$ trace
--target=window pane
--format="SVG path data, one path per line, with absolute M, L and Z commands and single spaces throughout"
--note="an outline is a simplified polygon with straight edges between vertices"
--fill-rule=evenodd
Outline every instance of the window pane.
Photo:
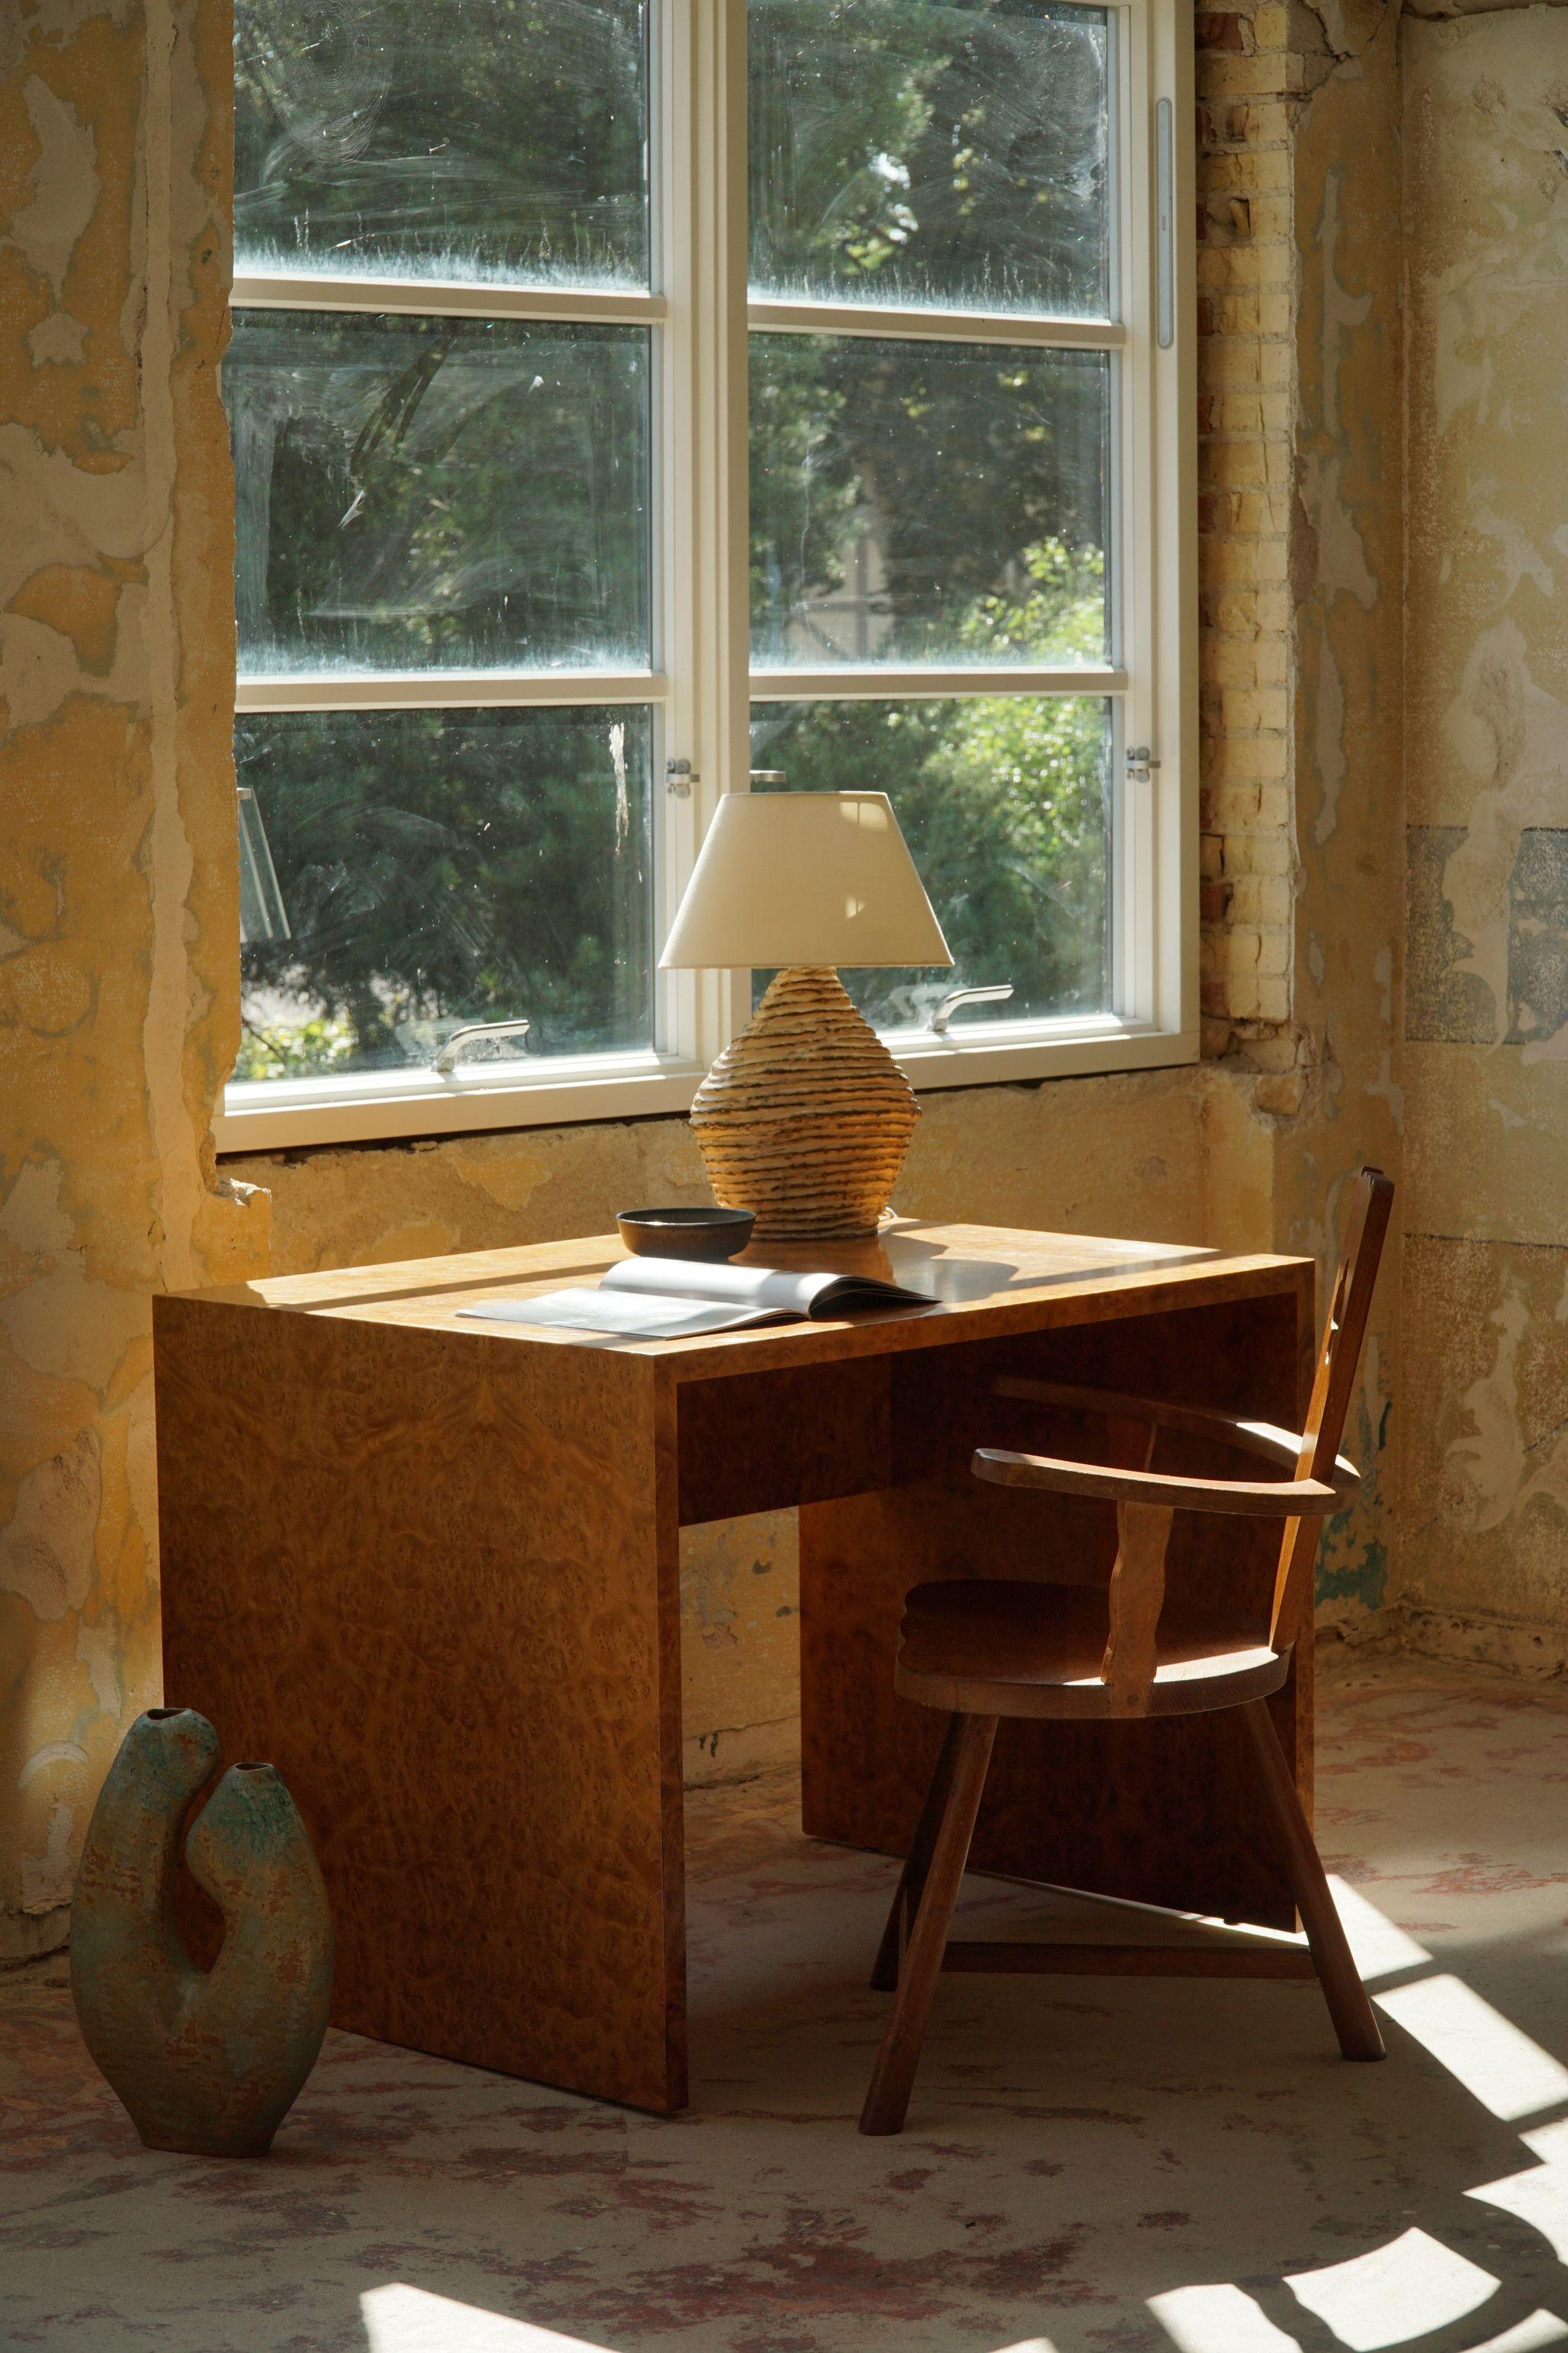
M 1013 999 L 956 1020 L 1031 1018 L 1100 1011 L 1110 1008 L 1110 706 L 1099 697 L 994 696 L 923 701 L 773 702 L 752 706 L 752 766 L 784 773 L 786 789 L 810 791 L 886 790 L 955 958 L 953 971 L 847 970 L 841 976 L 852 997 L 879 1029 L 924 1026 L 943 995 L 959 987 L 1012 982 Z
M 944 6 L 926 0 L 750 0 L 751 280 L 761 296 L 1100 317 L 1109 311 L 1108 13 L 1045 0 L 973 0 Z
M 643 666 L 648 664 L 648 350 L 643 329 L 288 311 L 239 311 L 222 374 L 235 452 L 237 494 L 237 595 L 242 672 Z
M 265 919 L 247 922 L 242 956 L 243 1045 L 235 1075 L 241 1080 L 342 1073 L 425 1063 L 458 1023 L 528 1018 L 532 1057 L 647 1046 L 651 1035 L 649 713 L 632 709 L 529 709 L 241 716 L 235 739 L 241 791 L 251 796 L 245 848 L 277 881 L 257 902 Z
M 840 662 L 1047 663 L 1105 659 L 1109 355 L 1090 352 L 873 338 L 759 334 L 752 337 L 751 446 L 752 659 L 761 664 L 816 667 Z
M 236 36 L 236 248 L 240 270 L 626 287 L 647 285 L 647 0 L 240 0 Z

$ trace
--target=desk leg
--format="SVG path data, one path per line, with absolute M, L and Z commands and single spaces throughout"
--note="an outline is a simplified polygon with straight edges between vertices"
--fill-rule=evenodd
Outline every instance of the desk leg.
M 970 1860 L 973 1868 L 1278 1927 L 1295 1926 L 1295 1905 L 1260 1805 L 1244 1730 L 1236 1712 L 1125 1725 L 1002 1722 Z M 919 1582 L 952 1576 L 1037 1576 L 1042 1546 L 1016 1545 L 1017 1519 L 971 1480 L 966 1488 L 921 1484 L 800 1509 L 804 1825 L 808 1834 L 869 1850 L 905 1854 L 939 1748 L 944 1718 L 896 1698 L 892 1672 L 904 1594 Z M 1292 1682 L 1269 1705 L 1287 1756 L 1301 1765 L 1309 1755 L 1310 1652 Z
M 686 2096 L 677 1541 L 672 1412 L 647 1361 L 609 1352 L 205 1302 L 159 1302 L 156 1357 L 166 1696 L 213 1719 L 226 1756 L 274 1761 L 294 1795 L 321 1858 L 338 1936 L 334 2023 L 385 2041 L 658 2111 L 679 2109 Z

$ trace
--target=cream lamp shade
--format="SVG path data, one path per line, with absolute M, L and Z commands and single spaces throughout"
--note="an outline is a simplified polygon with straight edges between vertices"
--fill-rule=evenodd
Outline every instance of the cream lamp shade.
M 949 966 L 953 960 L 885 794 L 772 792 L 721 797 L 660 960 L 661 967 Z

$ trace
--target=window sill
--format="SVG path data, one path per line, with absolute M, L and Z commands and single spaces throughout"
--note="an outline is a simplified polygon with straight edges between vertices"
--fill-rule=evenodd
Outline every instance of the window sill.
M 216 1148 L 223 1154 L 306 1145 L 398 1139 L 683 1113 L 688 1108 L 702 1071 L 686 1060 L 646 1052 L 562 1059 L 547 1064 L 518 1057 L 514 1074 L 500 1064 L 468 1064 L 443 1077 L 426 1069 L 368 1073 L 354 1077 L 230 1083 L 214 1125 Z
M 214 1123 L 216 1147 L 225 1155 L 669 1115 L 686 1113 L 704 1071 L 690 1062 L 649 1052 L 522 1065 L 516 1076 L 502 1075 L 497 1066 L 463 1068 L 445 1078 L 425 1070 L 359 1077 L 231 1083 Z M 886 1041 L 917 1092 L 1136 1071 L 1194 1061 L 1199 1051 L 1196 1035 L 1101 1018 L 1041 1024 L 1021 1035 L 1019 1024 L 971 1022 L 942 1038 L 924 1032 L 889 1033 Z

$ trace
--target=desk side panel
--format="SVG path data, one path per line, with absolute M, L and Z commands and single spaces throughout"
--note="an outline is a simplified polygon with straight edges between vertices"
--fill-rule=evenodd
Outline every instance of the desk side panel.
M 940 1739 L 941 1719 L 894 1696 L 893 1661 L 904 1596 L 915 1584 L 937 1578 L 1005 1576 L 1047 1582 L 1105 1584 L 1114 1549 L 1113 1513 L 1079 1499 L 989 1487 L 971 1476 L 968 1457 L 979 1442 L 1043 1451 L 1093 1452 L 1093 1429 L 989 1398 L 989 1379 L 1002 1369 L 1237 1409 L 1289 1424 L 1299 1413 L 1301 1302 L 1291 1294 L 904 1358 L 893 1387 L 895 1484 L 884 1492 L 801 1510 L 803 1817 L 809 1833 L 890 1852 L 905 1852 Z M 1258 1809 L 1239 1725 L 1223 1714 L 1135 1725 L 1003 1723 L 973 1852 L 974 1867 L 1278 1926 L 1295 1926 L 1294 1906 Z M 1278 1528 L 1190 1514 L 1178 1519 L 1172 1546 L 1171 1589 L 1200 1594 L 1266 1636 Z M 1270 1705 L 1301 1786 L 1310 1790 L 1309 1675 L 1298 1674 Z M 1173 1468 L 1222 1468 L 1219 1461 L 1180 1460 L 1180 1442 L 1160 1458 Z
M 228 1759 L 247 1756 L 276 1763 L 297 1800 L 322 1862 L 338 1935 L 334 2023 L 399 2044 L 658 2110 L 685 2102 L 674 1419 L 648 1364 L 603 1352 L 547 1350 L 281 1311 L 166 1300 L 154 1324 L 166 1695 L 211 1717 Z

